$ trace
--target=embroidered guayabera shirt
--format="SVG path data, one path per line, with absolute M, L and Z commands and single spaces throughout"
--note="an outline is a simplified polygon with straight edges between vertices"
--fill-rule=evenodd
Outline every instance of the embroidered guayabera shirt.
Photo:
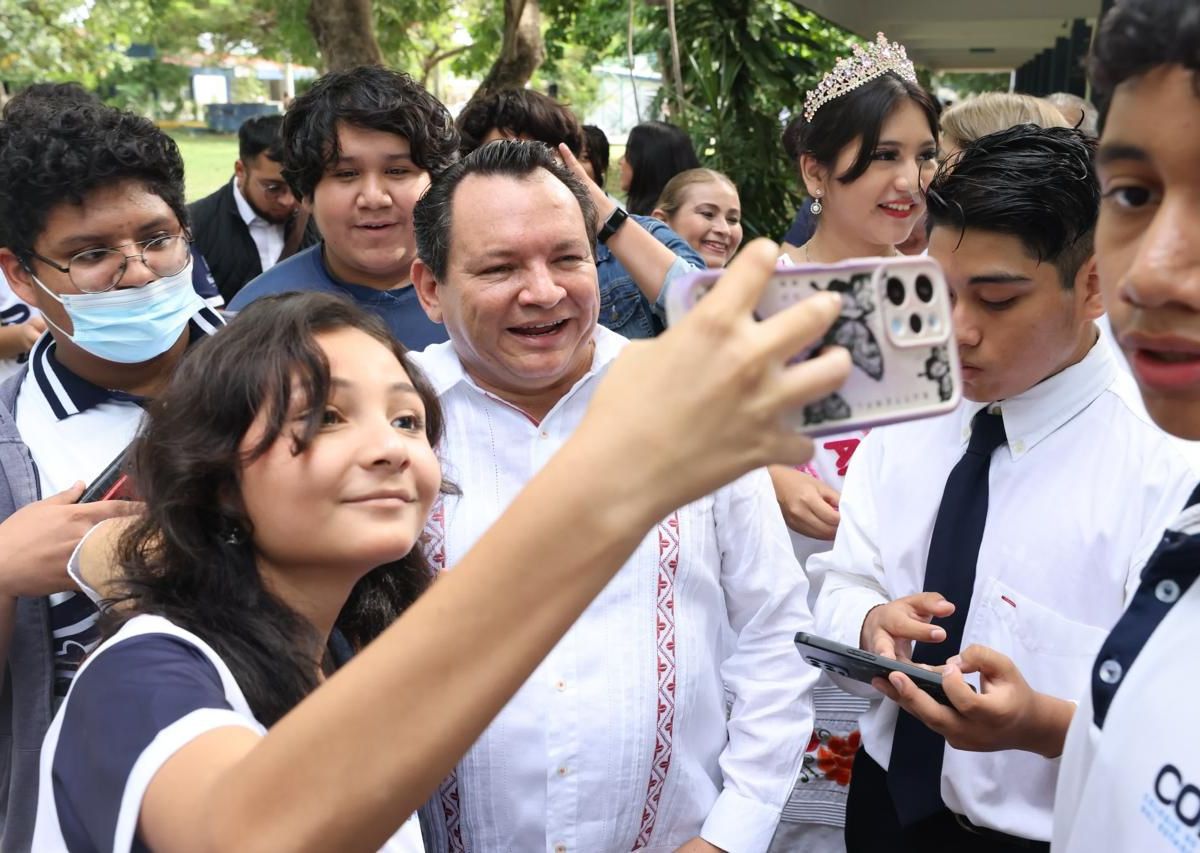
M 806 602 L 807 585 L 795 558 L 766 472 L 759 470 L 663 519 L 477 742 L 426 811 L 426 841 L 435 851 L 497 850 L 595 853 L 672 850 L 697 835 L 732 853 L 765 852 L 799 768 L 812 725 L 809 691 L 818 674 L 797 654 L 792 636 L 812 623 Z M 452 568 L 576 428 L 607 367 L 628 341 L 598 327 L 593 367 L 539 423 L 481 388 L 465 374 L 451 344 L 435 345 L 417 356 L 445 407 L 448 429 L 441 451 L 447 475 L 463 492 L 434 509 L 426 544 L 435 565 Z M 568 529 L 543 531 L 546 537 L 573 537 Z M 480 637 L 481 646 L 504 641 L 502 637 Z

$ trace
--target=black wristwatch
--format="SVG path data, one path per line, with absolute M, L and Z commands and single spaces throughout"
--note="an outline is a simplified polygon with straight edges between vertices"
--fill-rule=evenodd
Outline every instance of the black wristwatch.
M 625 223 L 629 216 L 626 210 L 618 206 L 609 217 L 604 224 L 597 235 L 597 240 L 604 245 L 620 228 Z

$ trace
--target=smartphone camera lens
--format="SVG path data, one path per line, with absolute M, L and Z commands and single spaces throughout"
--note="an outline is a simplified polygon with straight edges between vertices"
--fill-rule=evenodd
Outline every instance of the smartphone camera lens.
M 920 334 L 923 324 L 921 317 L 915 313 L 909 317 L 909 324 L 911 329 L 914 334 Z
M 931 302 L 933 295 L 933 286 L 931 281 L 926 275 L 920 275 L 916 278 L 915 285 L 915 290 L 918 297 L 922 302 L 927 303 Z
M 897 277 L 893 277 L 888 280 L 886 287 L 886 291 L 887 297 L 892 304 L 899 307 L 905 300 L 905 289 L 903 281 Z

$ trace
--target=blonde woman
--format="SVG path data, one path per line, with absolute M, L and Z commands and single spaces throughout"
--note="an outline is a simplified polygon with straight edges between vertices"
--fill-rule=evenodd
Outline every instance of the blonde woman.
M 1021 124 L 1033 124 L 1043 127 L 1068 127 L 1067 122 L 1059 111 L 1044 100 L 1023 94 L 993 92 L 972 97 L 946 110 L 941 117 L 941 155 L 943 159 L 953 155 L 967 144 L 983 136 Z
M 704 168 L 686 170 L 675 176 L 667 183 L 658 199 L 651 216 L 665 223 L 698 252 L 709 268 L 723 268 L 732 258 L 741 244 L 743 233 L 740 201 L 737 188 L 728 177 L 717 171 Z

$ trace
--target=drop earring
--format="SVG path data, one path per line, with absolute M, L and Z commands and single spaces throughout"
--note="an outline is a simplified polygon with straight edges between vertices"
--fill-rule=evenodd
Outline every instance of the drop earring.
M 810 212 L 815 216 L 819 216 L 823 210 L 823 206 L 820 200 L 820 195 L 818 192 L 810 206 Z

